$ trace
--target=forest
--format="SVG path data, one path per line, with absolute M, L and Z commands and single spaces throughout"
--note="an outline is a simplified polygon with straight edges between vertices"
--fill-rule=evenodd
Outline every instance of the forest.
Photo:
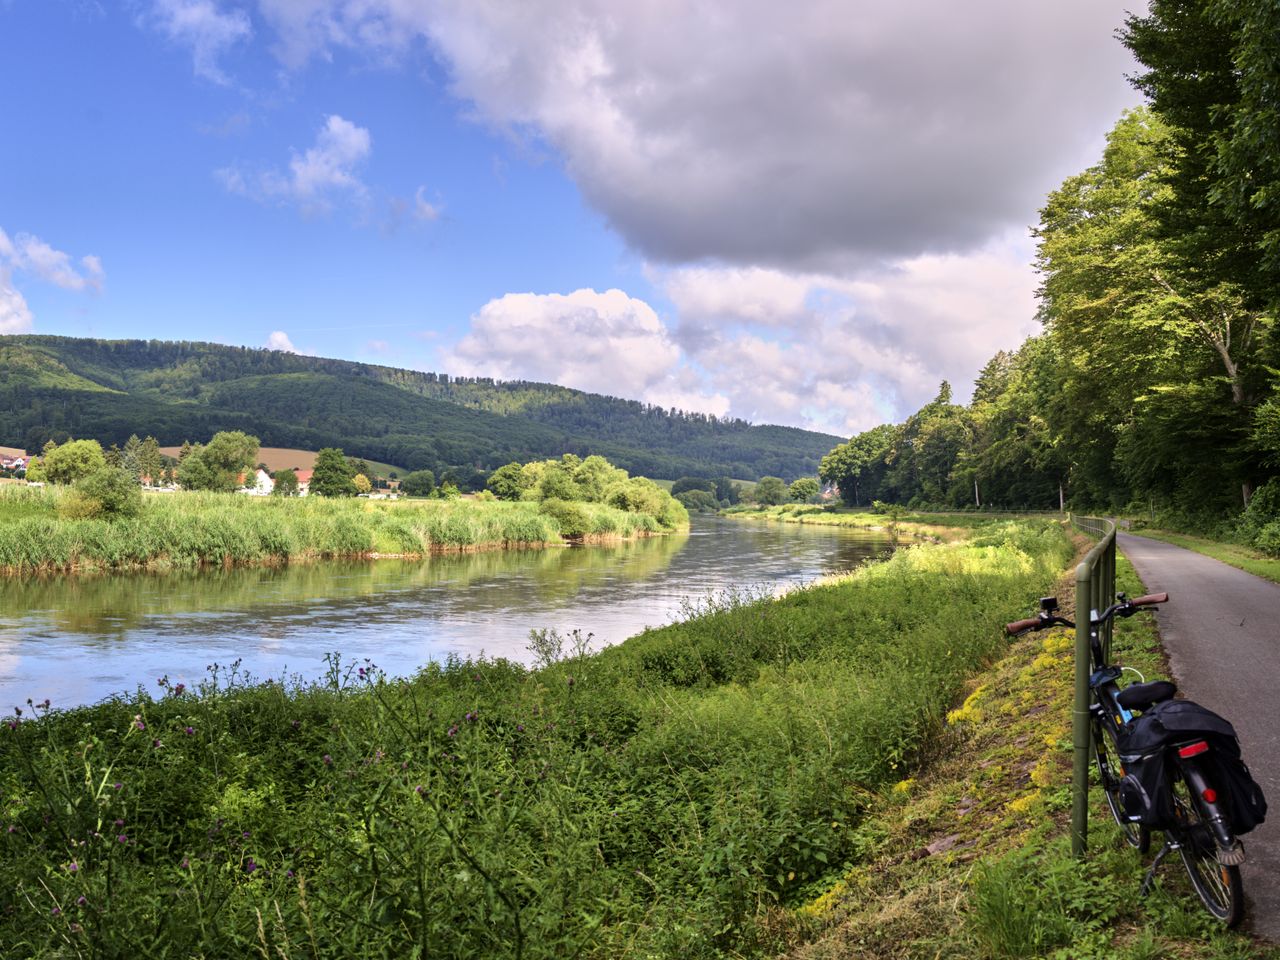
M 571 454 L 604 456 L 632 474 L 671 479 L 682 476 L 754 478 L 769 473 L 790 479 L 816 473 L 819 460 L 838 438 L 827 434 L 683 412 L 546 384 L 469 379 L 273 351 L 190 342 L 116 341 L 45 336 L 11 336 L 0 339 L 0 443 L 39 451 L 47 441 L 83 436 L 122 445 L 130 435 L 153 435 L 165 446 L 239 429 L 259 437 L 264 445 L 312 449 L 339 445 L 352 455 L 436 473 L 485 474 L 502 464 Z
M 1280 507 L 1280 349 L 1274 324 L 1280 285 L 1280 112 L 1274 92 L 1280 79 L 1280 9 L 1273 4 L 1154 0 L 1146 16 L 1129 16 L 1120 37 L 1143 67 L 1131 80 L 1148 102 L 1118 118 L 1098 163 L 1069 178 L 1048 196 L 1036 229 L 1041 331 L 1013 352 L 999 351 L 980 372 L 969 404 L 954 404 L 949 384 L 902 424 L 880 426 L 840 444 L 824 459 L 820 471 L 850 505 L 878 500 L 921 506 L 1059 507 L 1060 498 L 1070 507 L 1160 515 L 1182 524 L 1207 527 L 1238 515 L 1250 504 L 1266 513 Z

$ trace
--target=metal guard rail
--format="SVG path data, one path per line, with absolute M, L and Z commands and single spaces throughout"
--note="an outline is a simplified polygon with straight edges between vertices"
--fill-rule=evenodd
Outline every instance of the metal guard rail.
M 1071 522 L 1074 530 L 1099 540 L 1076 568 L 1075 615 L 1076 628 L 1075 649 L 1075 683 L 1072 719 L 1073 744 L 1072 809 L 1072 850 L 1074 855 L 1083 856 L 1087 848 L 1088 786 L 1090 758 L 1092 750 L 1090 715 L 1090 622 L 1115 601 L 1116 541 L 1116 525 L 1111 519 L 1073 516 Z M 1100 637 L 1105 661 L 1110 662 L 1112 623 L 1108 622 L 1102 629 Z

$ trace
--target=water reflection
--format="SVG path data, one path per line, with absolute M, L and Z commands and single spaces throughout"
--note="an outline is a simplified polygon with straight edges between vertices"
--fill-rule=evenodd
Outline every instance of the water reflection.
M 526 660 L 529 629 L 540 627 L 591 631 L 600 643 L 615 643 L 648 627 L 672 621 L 685 601 L 749 583 L 777 589 L 852 567 L 887 548 L 883 538 L 850 530 L 702 519 L 690 534 L 608 546 L 468 554 L 413 562 L 391 560 L 173 574 L 0 580 L 0 707 L 49 697 L 58 705 L 90 702 L 164 675 L 191 685 L 203 678 L 208 664 L 239 659 L 260 678 L 295 671 L 308 678 L 320 675 L 325 652 L 340 650 L 347 659 L 368 657 L 392 673 L 410 673 L 432 659 L 480 654 Z

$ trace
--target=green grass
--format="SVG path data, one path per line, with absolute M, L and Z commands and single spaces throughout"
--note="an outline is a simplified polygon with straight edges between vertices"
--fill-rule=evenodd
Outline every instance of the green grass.
M 807 926 L 807 941 L 787 954 L 794 960 L 843 960 L 848 957 L 921 958 L 965 960 L 1025 957 L 1078 958 L 1082 960 L 1278 960 L 1280 950 L 1253 941 L 1247 934 L 1225 931 L 1202 910 L 1176 855 L 1164 861 L 1154 890 L 1144 899 L 1136 896 L 1160 836 L 1146 858 L 1124 845 L 1098 785 L 1090 789 L 1088 854 L 1082 862 L 1071 856 L 1069 837 L 1073 634 L 1063 629 L 1016 640 L 1006 658 L 972 678 L 964 704 L 948 714 L 948 730 L 938 738 L 929 762 L 885 793 L 877 810 L 859 827 L 865 854 L 835 885 L 811 890 L 812 899 L 795 913 Z M 1153 618 L 1144 614 L 1115 624 L 1114 659 L 1154 680 L 1167 673 Z M 1123 557 L 1117 560 L 1117 587 L 1133 596 L 1147 592 Z M 1057 591 L 1071 617 L 1070 580 L 1064 578 Z M 1018 613 L 1033 612 L 1031 600 Z
M 0 490 L 0 572 L 15 574 L 62 571 L 189 568 L 213 564 L 271 563 L 371 555 L 423 556 L 438 552 L 562 543 L 562 526 L 535 503 L 463 500 L 398 502 L 364 500 L 257 498 L 240 495 L 185 492 L 144 497 L 142 514 L 129 519 L 71 519 L 60 516 L 57 507 L 68 491 L 53 488 L 6 487 Z M 588 539 L 623 538 L 664 531 L 656 519 L 598 504 L 582 504 Z
M 1059 525 L 1001 522 L 979 531 L 970 543 L 914 547 L 838 581 L 768 601 L 734 594 L 690 608 L 686 620 L 590 655 L 581 636 L 541 632 L 532 639 L 539 670 L 493 661 L 438 663 L 403 681 L 334 661 L 327 683 L 253 683 L 222 667 L 200 691 L 153 686 L 154 693 L 0 725 L 0 938 L 8 956 L 395 957 L 713 958 L 772 955 L 792 941 L 792 906 L 865 855 L 867 815 L 916 762 L 972 673 L 1004 650 L 999 624 L 1025 611 L 1071 556 Z
M 1203 554 L 1260 577 L 1280 584 L 1280 559 L 1269 557 L 1254 548 L 1236 543 L 1211 539 L 1204 537 L 1156 529 L 1143 528 L 1132 531 L 1137 535 L 1167 542 Z

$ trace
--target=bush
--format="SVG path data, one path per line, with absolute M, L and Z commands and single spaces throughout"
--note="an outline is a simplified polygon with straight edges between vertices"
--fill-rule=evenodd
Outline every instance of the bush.
M 83 519 L 101 517 L 111 518 L 136 516 L 142 511 L 142 494 L 139 486 L 132 474 L 121 468 L 103 467 L 76 482 L 73 492 L 61 502 L 59 509 L 60 515 L 74 519 Z
M 587 510 L 579 503 L 552 498 L 541 501 L 540 512 L 554 519 L 559 527 L 562 536 L 572 539 L 580 538 L 592 532 L 593 524 Z
M 1280 557 L 1280 521 L 1273 521 L 1262 528 L 1254 539 L 1254 545 L 1261 551 L 1269 556 Z

